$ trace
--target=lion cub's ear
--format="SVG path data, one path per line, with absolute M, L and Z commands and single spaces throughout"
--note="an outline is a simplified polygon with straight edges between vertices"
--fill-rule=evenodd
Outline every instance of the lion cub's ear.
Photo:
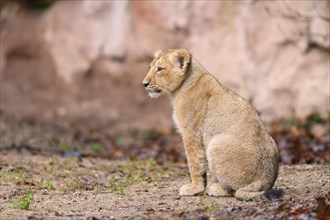
M 154 53 L 154 57 L 157 58 L 163 51 L 162 50 L 158 50 Z
M 172 64 L 172 65 L 180 68 L 185 73 L 187 69 L 189 62 L 190 64 L 191 57 L 189 52 L 185 49 L 178 49 L 169 54 L 169 60 Z

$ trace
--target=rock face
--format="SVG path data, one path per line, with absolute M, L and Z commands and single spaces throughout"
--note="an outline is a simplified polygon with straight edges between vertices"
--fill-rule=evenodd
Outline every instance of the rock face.
M 329 78 L 330 36 L 329 29 L 330 1 L 279 1 L 275 2 L 255 1 L 213 1 L 209 2 L 195 1 L 86 1 L 57 1 L 49 9 L 41 10 L 28 9 L 9 0 L 1 9 L 1 43 L 0 64 L 1 75 L 1 110 L 12 114 L 45 118 L 71 116 L 96 117 L 135 127 L 171 126 L 170 114 L 171 110 L 170 105 L 165 98 L 150 100 L 140 84 L 155 50 L 182 47 L 191 51 L 194 57 L 224 84 L 252 102 L 264 120 L 269 121 L 288 118 L 293 116 L 304 117 L 312 113 L 330 112 Z

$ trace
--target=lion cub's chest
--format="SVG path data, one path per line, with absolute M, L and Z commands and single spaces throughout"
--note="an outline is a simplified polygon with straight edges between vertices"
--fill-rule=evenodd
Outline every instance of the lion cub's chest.
M 175 113 L 175 111 L 173 111 L 172 117 L 176 127 L 176 129 L 178 133 L 182 133 L 182 131 L 181 131 L 179 123 Z
M 196 95 L 193 99 L 189 99 L 189 97 L 182 97 L 182 99 L 177 101 L 177 102 L 172 103 L 174 104 L 173 109 L 173 114 L 172 116 L 176 126 L 178 132 L 182 133 L 185 132 L 201 133 L 203 129 L 204 125 L 205 116 L 207 108 L 207 102 L 205 102 L 200 96 L 201 100 L 196 100 Z

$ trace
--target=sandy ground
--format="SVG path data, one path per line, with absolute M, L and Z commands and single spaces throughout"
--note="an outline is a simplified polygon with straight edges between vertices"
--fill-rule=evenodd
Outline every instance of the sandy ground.
M 330 216 L 329 198 L 330 182 L 330 164 L 318 165 L 281 165 L 279 176 L 274 187 L 284 191 L 284 196 L 280 199 L 267 202 L 245 202 L 239 201 L 234 198 L 216 198 L 205 195 L 190 197 L 180 197 L 177 191 L 181 185 L 189 181 L 188 169 L 186 164 L 178 163 L 170 163 L 158 164 L 152 159 L 141 161 L 117 161 L 95 158 L 68 158 L 51 155 L 32 154 L 28 152 L 19 152 L 10 151 L 1 153 L 0 163 L 1 167 L 0 174 L 0 219 L 238 219 L 281 219 L 285 218 L 312 219 L 325 219 Z M 26 210 L 18 208 L 23 197 L 30 193 L 32 197 Z

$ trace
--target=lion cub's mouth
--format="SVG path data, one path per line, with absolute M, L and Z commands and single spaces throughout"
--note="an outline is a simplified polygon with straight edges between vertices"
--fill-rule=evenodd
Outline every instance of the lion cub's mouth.
M 149 90 L 147 89 L 148 92 L 150 97 L 155 98 L 157 98 L 161 95 L 162 91 L 161 89 Z

